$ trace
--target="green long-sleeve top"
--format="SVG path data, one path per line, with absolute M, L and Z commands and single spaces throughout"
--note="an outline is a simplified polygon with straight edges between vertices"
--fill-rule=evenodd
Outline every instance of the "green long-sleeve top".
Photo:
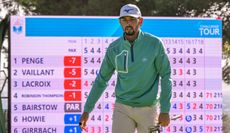
M 148 33 L 143 32 L 139 31 L 138 37 L 134 42 L 130 42 L 123 36 L 119 38 L 110 44 L 107 50 L 104 58 L 99 72 L 93 85 L 90 93 L 85 104 L 84 111 L 89 113 L 94 109 L 95 104 L 102 94 L 106 87 L 107 83 L 110 79 L 115 70 L 117 71 L 117 81 L 115 89 L 116 101 L 117 102 L 134 107 L 150 106 L 157 103 L 158 99 L 157 99 L 159 79 L 161 80 L 160 105 L 160 110 L 162 113 L 166 113 L 170 111 L 171 87 L 172 89 L 171 80 L 171 70 L 170 63 L 168 57 L 165 52 L 163 45 L 160 39 Z

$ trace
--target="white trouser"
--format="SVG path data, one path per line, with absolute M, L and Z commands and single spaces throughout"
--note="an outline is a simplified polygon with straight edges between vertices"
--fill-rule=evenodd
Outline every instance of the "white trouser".
M 136 129 L 138 133 L 147 133 L 149 132 L 148 128 L 153 126 L 154 125 L 155 125 L 156 116 L 157 116 L 156 106 L 137 107 L 133 107 L 119 103 L 115 103 L 115 106 L 113 114 L 112 133 L 134 133 Z

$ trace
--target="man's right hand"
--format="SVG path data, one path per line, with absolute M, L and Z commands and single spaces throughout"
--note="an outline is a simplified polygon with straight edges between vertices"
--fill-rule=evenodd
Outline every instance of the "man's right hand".
M 86 130 L 85 126 L 86 128 L 86 123 L 88 119 L 89 115 L 89 113 L 88 112 L 84 112 L 81 117 L 80 120 L 79 125 L 82 131 L 83 129 L 85 131 Z

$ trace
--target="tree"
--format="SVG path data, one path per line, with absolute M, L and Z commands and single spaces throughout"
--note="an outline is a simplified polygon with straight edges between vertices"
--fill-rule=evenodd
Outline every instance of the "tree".
M 100 2 L 97 0 L 88 0 L 88 3 L 83 12 L 84 12 L 85 15 L 92 16 L 96 16 L 94 15 L 101 16 L 115 16 L 116 13 L 116 17 L 117 16 L 119 9 L 121 5 L 119 2 L 114 2 L 114 0 L 100 0 Z
M 50 0 L 15 0 L 16 4 L 20 5 L 27 14 L 32 13 L 32 14 L 41 15 L 82 15 L 82 9 L 83 9 L 85 4 L 87 4 L 87 0 L 66 0 L 68 1 L 62 0 L 54 0 L 56 1 Z
M 0 50 L 2 48 L 2 44 L 4 40 L 7 30 L 7 28 L 9 25 L 9 17 L 8 14 L 5 18 L 0 21 Z
M 7 32 L 7 28 L 9 24 L 9 16 L 7 15 L 4 19 L 0 21 L 0 51 L 2 48 L 2 44 L 4 40 L 6 32 Z M 1 117 L 0 122 L 0 131 L 1 133 L 5 133 L 6 132 L 5 123 L 5 117 L 3 112 L 2 103 L 2 97 L 1 99 L 2 90 L 0 90 L 0 119 Z
M 224 113 L 223 114 L 223 118 L 222 116 L 223 122 L 223 133 L 229 133 L 230 129 L 230 116 L 228 114 Z

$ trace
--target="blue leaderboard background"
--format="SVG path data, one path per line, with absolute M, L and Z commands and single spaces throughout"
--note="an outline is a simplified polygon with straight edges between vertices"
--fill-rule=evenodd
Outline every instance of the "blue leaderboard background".
M 117 37 L 121 35 L 123 31 L 120 26 L 118 18 L 99 18 L 101 19 L 95 18 L 26 18 L 26 36 L 64 36 L 62 37 L 71 36 L 79 36 L 83 37 L 87 36 L 106 37 Z M 214 20 L 210 21 L 210 19 L 189 19 L 157 18 L 159 19 L 146 18 L 142 27 L 142 31 L 147 31 L 157 36 L 162 37 L 209 37 L 213 38 L 222 37 L 222 20 Z

